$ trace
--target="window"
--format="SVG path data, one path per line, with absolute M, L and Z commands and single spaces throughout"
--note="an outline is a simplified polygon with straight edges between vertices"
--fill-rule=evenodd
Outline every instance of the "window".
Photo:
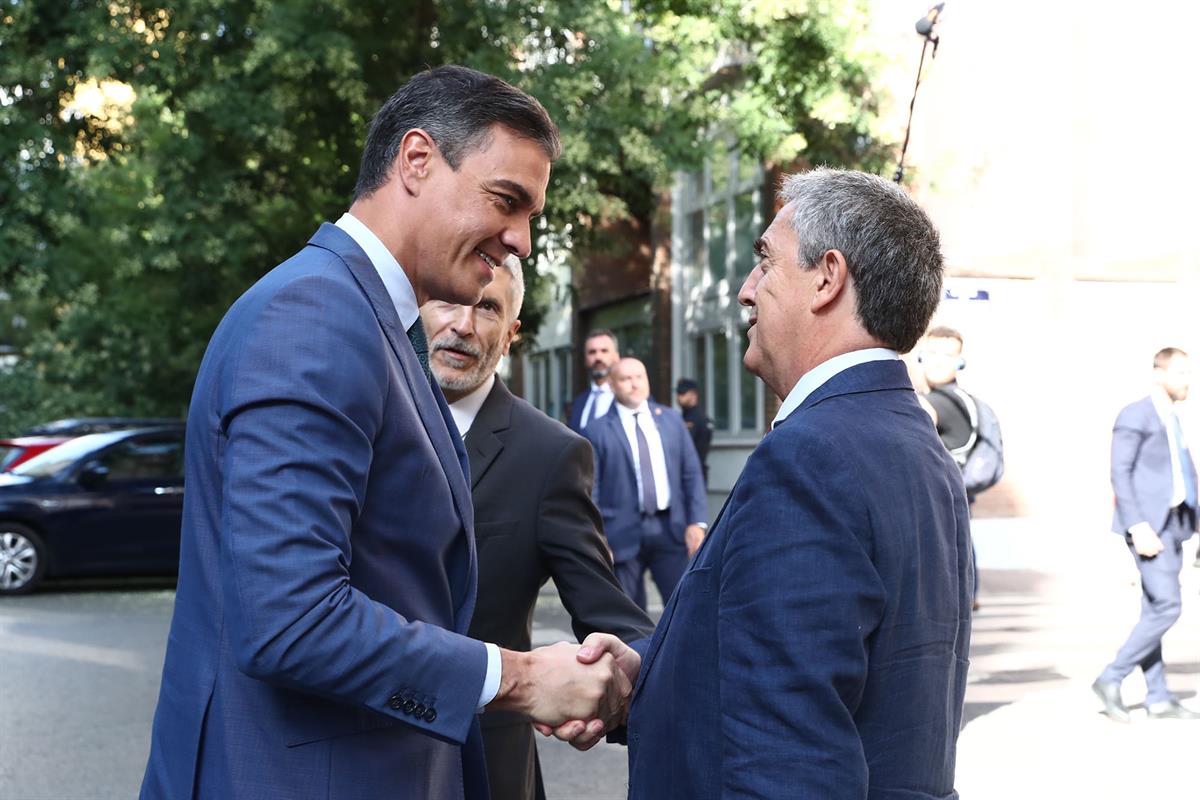
M 100 461 L 109 471 L 108 476 L 110 481 L 129 480 L 180 479 L 183 474 L 183 443 L 181 438 L 167 439 L 139 439 L 122 443 L 107 451 L 101 456 Z
M 701 401 L 714 421 L 717 438 L 747 438 L 763 429 L 763 391 L 760 381 L 746 371 L 741 362 L 748 342 L 744 309 L 737 304 L 737 293 L 754 264 L 753 244 L 765 227 L 764 175 L 759 162 L 731 147 L 707 161 L 702 170 L 678 176 L 675 195 L 678 257 L 682 304 L 677 310 L 683 317 L 682 358 L 678 361 L 701 386 Z

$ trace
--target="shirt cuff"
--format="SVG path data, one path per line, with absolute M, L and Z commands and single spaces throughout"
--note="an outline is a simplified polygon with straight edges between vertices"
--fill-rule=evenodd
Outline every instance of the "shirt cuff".
M 494 699 L 498 692 L 501 680 L 501 657 L 499 647 L 491 643 L 485 643 L 487 654 L 487 669 L 477 708 L 477 712 L 482 712 L 487 705 Z

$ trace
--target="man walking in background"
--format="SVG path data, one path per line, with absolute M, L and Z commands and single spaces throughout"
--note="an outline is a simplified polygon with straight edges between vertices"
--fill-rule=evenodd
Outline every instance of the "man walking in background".
M 609 382 L 609 372 L 620 358 L 617 337 L 613 332 L 605 329 L 597 329 L 587 335 L 584 345 L 584 357 L 592 384 L 589 388 L 575 397 L 572 403 L 569 427 L 577 433 L 582 433 L 590 422 L 607 414 L 613 402 L 613 392 Z
M 653 624 L 625 593 L 615 578 L 597 510 L 592 500 L 593 456 L 589 442 L 509 392 L 495 370 L 501 357 L 507 355 L 521 324 L 518 318 L 525 292 L 520 262 L 513 256 L 503 261 L 475 306 L 433 301 L 422 308 L 421 316 L 429 336 L 431 369 L 446 398 L 458 433 L 463 437 L 470 462 L 479 568 L 478 600 L 468 635 L 516 651 L 530 651 L 534 610 L 541 586 L 551 577 L 580 641 L 598 631 L 614 634 L 627 642 L 644 639 L 653 632 Z M 511 711 L 487 711 L 481 718 L 491 800 L 531 800 L 545 796 L 530 718 Z
M 616 401 L 612 411 L 589 425 L 585 432 L 595 451 L 595 497 L 604 521 L 604 529 L 614 558 L 617 577 L 626 592 L 645 610 L 647 606 L 645 576 L 648 569 L 664 601 L 671 595 L 690 556 L 699 546 L 707 526 L 707 500 L 696 450 L 678 413 L 649 399 L 649 381 L 644 365 L 638 359 L 624 358 L 612 368 L 611 382 Z
M 1117 417 L 1112 440 L 1111 479 L 1115 497 L 1113 532 L 1123 535 L 1140 574 L 1143 593 L 1141 615 L 1127 641 L 1092 686 L 1110 719 L 1127 723 L 1131 717 L 1121 698 L 1121 683 L 1136 668 L 1141 667 L 1147 686 L 1145 708 L 1150 719 L 1197 719 L 1200 714 L 1182 706 L 1167 687 L 1161 639 L 1179 618 L 1182 607 L 1180 579 L 1183 543 L 1197 530 L 1197 474 L 1195 464 L 1177 409 L 1188 396 L 1191 375 L 1189 358 L 1184 351 L 1170 347 L 1160 350 L 1153 359 L 1153 385 L 1150 395 L 1124 408 Z

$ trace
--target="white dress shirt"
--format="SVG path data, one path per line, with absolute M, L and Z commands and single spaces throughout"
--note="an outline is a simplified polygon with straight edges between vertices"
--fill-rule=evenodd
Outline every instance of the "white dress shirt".
M 657 511 L 668 510 L 670 503 L 670 488 L 665 453 L 661 437 L 647 402 L 643 401 L 638 408 L 632 409 L 617 403 L 618 414 L 631 448 L 640 506 L 643 495 L 643 480 L 638 449 L 635 424 L 642 430 L 647 442 L 656 491 Z
M 1170 505 L 1174 508 L 1186 500 L 1186 489 L 1183 481 L 1181 454 L 1179 450 L 1174 431 L 1174 423 L 1171 417 L 1174 413 L 1180 420 L 1180 427 L 1187 444 L 1187 430 L 1178 414 L 1178 405 L 1173 402 L 1162 387 L 1154 386 L 1150 395 L 1156 411 L 1167 432 L 1172 472 L 1172 497 Z
M 471 392 L 453 403 L 449 404 L 451 414 L 460 435 L 465 439 L 478 413 L 495 383 L 495 375 L 493 372 L 481 385 Z
M 606 382 L 598 386 L 593 384 L 583 410 L 580 425 L 581 429 L 586 427 L 589 420 L 603 416 L 608 413 L 614 400 L 614 396 L 610 384 Z M 596 405 L 596 414 L 592 414 L 592 406 Z
M 394 256 L 373 232 L 360 220 L 346 212 L 335 224 L 352 238 L 365 253 L 379 275 L 395 307 L 401 322 L 406 331 L 418 319 L 419 313 L 415 292 L 407 276 Z M 484 643 L 487 654 L 487 671 L 477 707 L 481 711 L 498 693 L 501 677 L 501 658 L 498 646 L 491 643 Z M 465 436 L 466 430 L 461 430 L 461 435 Z
M 841 372 L 854 366 L 873 361 L 898 360 L 899 356 L 896 351 L 884 348 L 868 348 L 835 356 L 818 365 L 802 375 L 783 402 L 772 424 L 772 428 L 778 425 L 788 416 L 802 405 L 811 394 Z

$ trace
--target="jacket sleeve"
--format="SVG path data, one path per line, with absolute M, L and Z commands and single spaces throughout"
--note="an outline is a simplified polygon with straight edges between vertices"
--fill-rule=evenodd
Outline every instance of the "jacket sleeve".
M 372 315 L 355 314 L 365 303 L 349 285 L 309 277 L 286 286 L 257 313 L 253 327 L 224 375 L 220 451 L 222 490 L 220 568 L 226 620 L 238 667 L 246 674 L 266 682 L 370 709 L 451 741 L 466 741 L 487 670 L 485 645 L 432 624 L 406 618 L 350 585 L 351 559 L 380 555 L 354 552 L 350 534 L 365 505 L 373 447 L 382 425 L 389 388 L 386 361 L 390 354 Z M 420 500 L 400 498 L 396 526 L 418 538 L 422 524 Z M 403 714 L 395 697 L 404 692 L 421 697 L 438 712 L 434 721 Z
M 592 446 L 584 439 L 573 435 L 548 461 L 547 478 L 538 502 L 537 539 L 544 567 L 553 579 L 565 608 L 571 616 L 574 633 L 580 641 L 595 631 L 611 633 L 627 643 L 646 638 L 653 633 L 653 624 L 643 611 L 624 593 L 616 579 L 602 529 L 600 514 L 592 500 L 593 468 Z
M 1121 526 L 1127 531 L 1139 523 L 1149 522 L 1151 517 L 1138 496 L 1134 480 L 1134 474 L 1139 454 L 1148 436 L 1145 426 L 1139 423 L 1138 405 L 1134 404 L 1122 410 L 1114 425 L 1111 452 L 1111 481 L 1116 503 L 1116 514 Z
M 718 625 L 723 797 L 867 798 L 868 767 L 854 717 L 866 687 L 869 639 L 882 620 L 885 592 L 865 544 L 854 532 L 868 527 L 859 476 L 834 443 L 789 438 L 776 431 L 765 441 L 746 468 L 753 479 L 740 481 L 731 526 L 720 582 Z

